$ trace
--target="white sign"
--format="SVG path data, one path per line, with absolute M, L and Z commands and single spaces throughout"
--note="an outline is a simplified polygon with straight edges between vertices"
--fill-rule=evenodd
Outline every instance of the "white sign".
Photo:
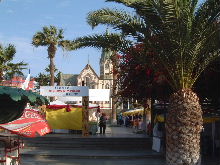
M 110 101 L 110 89 L 89 89 L 89 101 Z
M 110 89 L 89 89 L 89 101 L 110 101 Z M 82 98 L 80 97 L 68 96 L 70 97 L 66 96 L 68 97 L 58 97 L 57 99 L 61 101 L 82 101 Z
M 88 87 L 84 86 L 40 86 L 40 94 L 44 96 L 63 96 L 61 97 L 68 96 L 78 96 L 76 97 L 85 96 L 89 96 L 89 92 Z

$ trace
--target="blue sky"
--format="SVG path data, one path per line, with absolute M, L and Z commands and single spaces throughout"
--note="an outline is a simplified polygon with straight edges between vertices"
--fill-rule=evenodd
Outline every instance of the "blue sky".
M 90 34 L 105 32 L 105 27 L 99 27 L 92 30 L 90 26 L 86 22 L 86 17 L 88 12 L 105 7 L 115 8 L 113 7 L 122 8 L 124 7 L 115 3 L 107 3 L 103 0 L 3 0 L 0 4 L 0 20 L 1 24 L 0 29 L 0 43 L 6 45 L 10 43 L 15 45 L 17 51 L 14 62 L 23 61 L 28 63 L 31 70 L 31 75 L 34 76 L 43 71 L 49 64 L 49 60 L 47 57 L 47 48 L 45 47 L 34 48 L 31 44 L 32 37 L 37 31 L 41 31 L 43 26 L 54 25 L 59 28 L 64 28 L 64 35 L 66 39 L 74 39 L 74 38 Z M 63 73 L 70 73 L 77 74 L 83 69 L 88 62 L 88 54 L 90 57 L 90 63 L 97 73 L 99 74 L 99 60 L 101 53 L 101 51 L 94 48 L 86 48 L 70 52 L 63 52 L 62 50 L 58 50 L 55 60 L 56 67 Z M 25 70 L 24 73 L 27 74 L 29 70 Z

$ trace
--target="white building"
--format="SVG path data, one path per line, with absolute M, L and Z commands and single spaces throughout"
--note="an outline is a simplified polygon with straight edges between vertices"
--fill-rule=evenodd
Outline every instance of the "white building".
M 84 81 L 85 86 L 87 86 L 91 89 L 110 89 L 110 91 L 111 91 L 113 83 L 113 68 L 111 60 L 112 51 L 105 51 L 103 50 L 101 55 L 100 64 L 100 76 L 96 73 L 90 64 L 87 64 L 80 74 L 63 74 L 63 72 L 60 76 L 60 86 L 82 86 L 82 85 Z M 111 113 L 111 99 L 108 101 L 97 101 L 91 102 L 97 104 L 98 104 L 102 110 L 104 110 L 107 114 Z

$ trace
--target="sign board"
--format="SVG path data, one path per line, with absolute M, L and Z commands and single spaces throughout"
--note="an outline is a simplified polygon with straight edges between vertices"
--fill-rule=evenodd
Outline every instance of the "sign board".
M 89 101 L 110 101 L 110 89 L 89 89 Z
M 88 87 L 84 86 L 40 86 L 40 94 L 43 96 L 58 96 L 62 97 L 67 96 L 78 96 L 76 97 L 83 96 L 89 96 L 89 92 Z
M 89 101 L 110 101 L 110 89 L 89 89 Z M 80 97 L 70 96 L 67 96 L 63 97 L 58 97 L 57 99 L 61 101 L 82 101 L 82 98 Z

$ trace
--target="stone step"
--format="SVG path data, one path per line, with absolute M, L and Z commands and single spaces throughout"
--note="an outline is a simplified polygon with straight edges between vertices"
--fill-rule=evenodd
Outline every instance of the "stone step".
M 65 150 L 66 149 L 60 150 L 55 150 L 50 149 L 44 150 L 40 150 L 24 149 L 23 151 L 22 149 L 21 156 L 24 158 L 30 158 L 37 159 L 41 158 L 52 159 L 56 158 L 57 159 L 61 158 L 74 159 L 89 159 L 93 158 L 98 159 L 105 159 L 103 158 L 110 159 L 137 159 L 148 158 L 163 159 L 163 156 L 159 153 L 149 150 L 101 150 L 90 150 L 86 149 L 86 150 L 81 149 Z
M 24 165 L 165 165 L 165 160 L 163 159 L 146 158 L 138 159 L 98 159 L 84 159 L 86 158 L 80 159 L 64 158 L 54 159 L 50 159 L 42 158 L 42 157 L 34 159 L 26 157 L 25 158 L 24 160 L 22 157 L 21 162 L 21 164 Z
M 101 149 L 106 148 L 104 149 L 113 150 L 123 150 L 132 148 L 130 147 L 114 147 L 98 146 L 80 146 L 66 147 L 62 146 L 58 147 L 54 146 L 50 147 L 52 146 L 41 146 L 37 147 L 36 146 L 32 147 L 25 147 L 26 149 L 39 150 L 45 150 L 49 149 L 60 150 L 66 149 L 64 150 L 80 149 L 95 149 L 93 150 Z M 138 150 L 145 150 L 150 148 L 148 147 L 144 147 L 145 146 L 141 147 L 132 147 L 133 149 Z
M 141 148 L 151 148 L 152 144 L 152 142 L 151 138 L 75 138 L 69 139 L 71 138 L 66 139 L 62 138 L 45 138 L 39 137 L 41 138 L 29 139 L 24 139 L 25 148 L 26 147 L 33 147 L 45 149 L 48 148 L 97 148 L 103 148 L 114 149 L 114 148 L 119 149 L 123 149 L 136 148 L 134 149 Z
M 104 137 L 90 137 L 92 138 L 86 137 L 79 137 L 75 138 L 71 137 L 38 137 L 34 138 L 23 138 L 23 140 L 28 141 L 60 141 L 58 140 L 63 141 L 99 141 L 97 142 L 104 141 L 118 141 L 116 142 L 121 141 L 147 141 L 152 139 L 150 137 L 136 138 L 132 138 L 128 137 L 124 138 Z

